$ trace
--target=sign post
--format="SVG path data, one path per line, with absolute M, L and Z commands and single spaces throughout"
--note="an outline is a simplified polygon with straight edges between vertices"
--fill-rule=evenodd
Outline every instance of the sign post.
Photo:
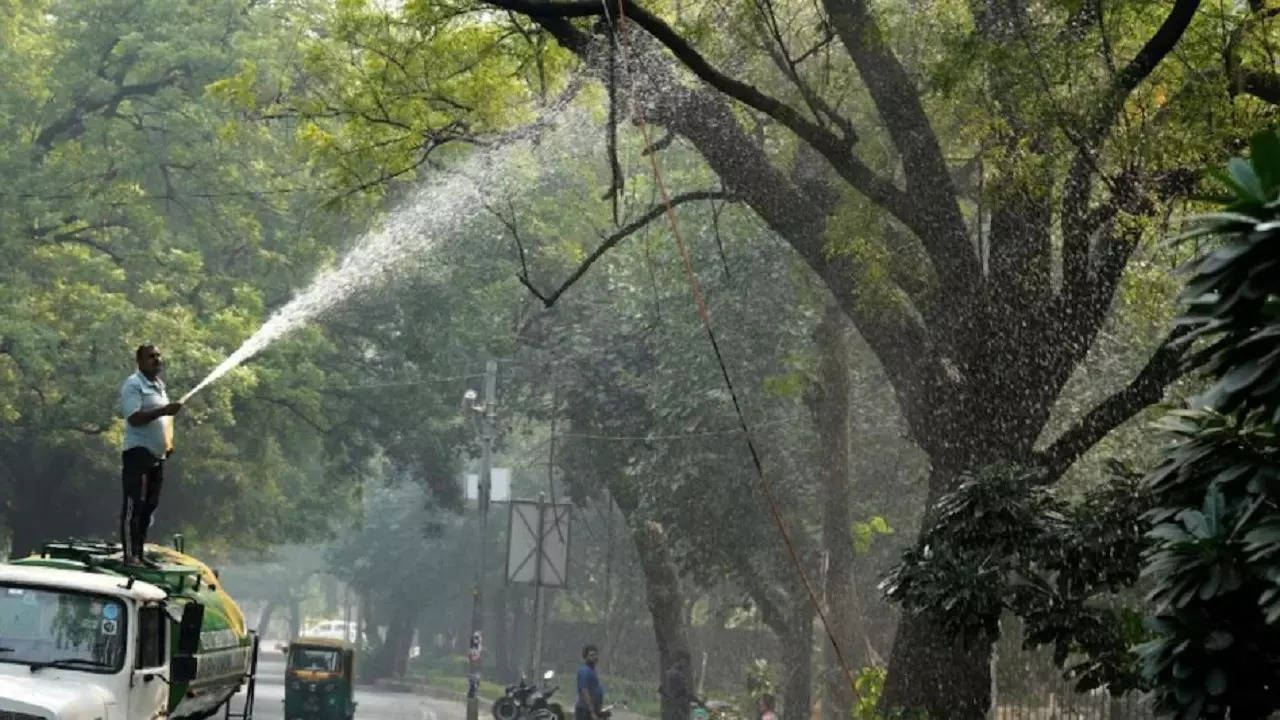
M 510 583 L 531 583 L 535 588 L 533 626 L 530 659 L 530 671 L 536 675 L 541 662 L 545 601 L 543 588 L 567 588 L 567 566 L 570 538 L 570 518 L 572 506 L 566 503 L 548 503 L 542 494 L 536 501 L 521 500 L 510 503 L 506 581 Z

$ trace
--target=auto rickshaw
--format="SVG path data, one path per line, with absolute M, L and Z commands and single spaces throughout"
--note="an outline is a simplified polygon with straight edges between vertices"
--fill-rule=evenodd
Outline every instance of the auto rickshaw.
M 301 637 L 289 644 L 286 649 L 284 720 L 351 720 L 354 716 L 356 705 L 353 694 L 355 649 L 352 643 L 334 639 Z

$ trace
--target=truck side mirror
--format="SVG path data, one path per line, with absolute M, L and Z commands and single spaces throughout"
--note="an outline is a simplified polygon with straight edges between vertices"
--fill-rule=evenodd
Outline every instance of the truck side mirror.
M 201 632 L 203 624 L 204 606 L 196 602 L 191 602 L 184 605 L 180 624 L 176 655 L 193 655 L 198 651 Z
M 184 683 L 189 682 L 195 678 L 198 664 L 197 658 L 191 655 L 182 655 L 171 658 L 170 675 L 170 683 Z

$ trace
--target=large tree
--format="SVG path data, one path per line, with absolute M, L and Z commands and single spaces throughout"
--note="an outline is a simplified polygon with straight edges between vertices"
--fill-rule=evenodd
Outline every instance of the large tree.
M 6 5 L 0 63 L 7 80 L 0 92 L 0 175 L 0 254 L 0 369 L 5 379 L 0 401 L 0 472 L 5 502 L 0 517 L 16 553 L 58 534 L 114 536 L 118 445 L 124 422 L 116 417 L 117 387 L 133 367 L 133 349 L 143 341 L 156 341 L 168 355 L 170 392 L 182 392 L 236 346 L 332 252 L 349 223 L 315 210 L 320 194 L 305 165 L 293 156 L 289 129 L 245 125 L 227 103 L 225 79 L 253 61 L 268 64 L 288 53 L 282 9 L 236 0 L 215 0 L 176 7 L 166 2 L 66 2 L 39 0 Z M 325 505 L 340 506 L 327 483 L 359 456 L 359 434 L 330 432 L 323 416 L 344 406 L 320 391 L 334 348 L 321 333 L 304 333 L 294 343 L 197 398 L 178 421 L 177 448 L 156 530 L 183 529 L 198 536 L 205 552 L 233 541 L 248 545 L 304 536 L 324 527 Z
M 1113 428 L 1158 398 L 1176 371 L 1176 350 L 1162 344 L 1122 388 L 1082 415 L 1056 438 L 1041 437 L 1068 380 L 1082 363 L 1104 324 L 1125 268 L 1173 199 L 1187 195 L 1201 166 L 1267 112 L 1244 94 L 1229 100 L 1218 27 L 1243 22 L 1245 13 L 1202 11 L 1198 0 L 1180 0 L 1166 7 L 1139 3 L 944 3 L 922 9 L 849 0 L 663 8 L 624 3 L 492 1 L 487 4 L 526 16 L 642 112 L 644 122 L 660 125 L 695 148 L 729 191 L 748 205 L 809 264 L 873 348 L 890 378 L 913 439 L 931 459 L 930 505 L 965 473 L 1004 459 L 1041 467 L 1044 483 L 1054 483 L 1077 458 Z M 943 717 L 981 717 L 990 703 L 989 645 L 953 643 L 923 615 L 905 617 L 893 649 L 884 706 L 917 707 Z M 599 17 L 606 22 L 588 25 L 574 19 Z M 1233 113 L 1229 129 L 1217 118 Z M 811 154 L 825 163 L 800 163 Z M 1166 62 L 1176 49 L 1183 61 Z
M 961 479 L 1002 460 L 1035 469 L 1039 484 L 1054 484 L 1079 457 L 1117 426 L 1157 399 L 1177 372 L 1177 348 L 1161 342 L 1091 407 L 1075 408 L 1068 383 L 1096 347 L 1133 257 L 1143 258 L 1175 203 L 1192 193 L 1199 170 L 1274 112 L 1264 101 L 1270 76 L 1258 69 L 1274 14 L 1259 4 L 1219 10 L 1192 0 L 1171 3 L 979 0 L 906 5 L 855 1 L 639 4 L 635 2 L 479 0 L 473 3 L 408 2 L 394 18 L 343 5 L 354 63 L 340 74 L 341 103 L 298 104 L 316 116 L 328 112 L 348 122 L 347 144 L 326 139 L 325 148 L 350 152 L 367 135 L 375 173 L 355 163 L 346 181 L 374 182 L 423 165 L 442 144 L 469 133 L 510 127 L 494 120 L 494 104 L 535 109 L 564 84 L 564 68 L 574 66 L 606 87 L 611 117 L 657 127 L 653 153 L 692 147 L 722 186 L 710 193 L 703 182 L 673 196 L 674 205 L 725 194 L 745 204 L 807 264 L 872 348 L 892 386 L 912 439 L 929 458 L 928 506 L 957 487 Z M 980 717 L 990 704 L 989 643 L 955 643 L 924 614 L 906 616 L 892 652 L 884 703 L 950 717 Z M 662 212 L 658 206 L 623 217 L 560 289 L 573 284 L 593 262 Z M 478 66 L 480 86 L 497 88 L 481 102 L 459 83 L 460 74 Z M 616 203 L 624 177 L 614 159 L 606 181 Z M 603 130 L 611 153 L 627 140 L 612 121 Z M 538 295 L 551 305 L 561 294 L 543 289 Z M 1062 429 L 1045 437 L 1056 411 Z

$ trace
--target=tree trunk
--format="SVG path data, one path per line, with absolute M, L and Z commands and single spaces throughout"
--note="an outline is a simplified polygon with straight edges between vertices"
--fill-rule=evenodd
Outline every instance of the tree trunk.
M 492 612 L 494 639 L 494 651 L 495 671 L 500 679 L 505 680 L 514 677 L 510 621 L 508 616 L 510 585 L 504 582 L 496 592 L 492 593 Z
M 534 603 L 532 598 L 535 590 L 531 585 L 521 585 L 514 593 L 515 606 L 512 622 L 512 633 L 513 639 L 511 643 L 517 666 L 513 668 L 513 678 L 518 677 L 532 652 L 531 636 L 533 625 L 532 611 Z
M 271 621 L 275 611 L 279 604 L 277 600 L 269 600 L 259 617 L 257 632 L 259 637 L 266 637 L 269 630 Z
M 667 549 L 665 533 L 658 524 L 649 522 L 632 528 L 632 533 L 645 580 L 646 597 L 651 615 L 659 657 L 658 684 L 679 652 L 689 652 L 689 646 L 686 627 L 683 620 L 683 602 L 678 577 L 672 560 Z M 662 717 L 676 717 L 688 712 L 688 708 L 671 708 L 666 697 L 661 697 Z M 613 648 L 614 653 L 620 649 Z
M 383 646 L 385 657 L 383 664 L 391 677 L 403 678 L 407 672 L 408 654 L 412 645 L 416 611 L 414 606 L 399 606 L 393 611 L 388 628 L 387 638 Z
M 991 664 L 993 641 L 975 640 L 966 644 L 954 639 L 924 616 L 904 614 L 899 623 L 889 663 L 888 672 L 879 705 L 882 713 L 889 715 L 906 710 L 927 713 L 928 718 L 944 718 L 948 720 L 981 720 L 986 718 L 991 702 Z M 921 534 L 925 534 L 933 522 L 932 513 L 939 499 L 952 489 L 951 485 L 961 473 L 941 467 L 936 461 L 931 476 Z M 970 462 L 975 467 L 982 463 Z
M 331 575 L 323 575 L 322 580 L 324 591 L 324 613 L 326 617 L 333 617 L 337 614 L 337 610 L 339 605 L 338 592 L 338 583 L 337 579 Z
M 986 717 L 991 701 L 991 643 L 974 641 L 965 647 L 921 615 L 904 615 L 900 622 L 890 659 L 888 675 L 880 702 L 881 710 L 887 714 L 905 709 L 927 712 L 928 718 L 951 720 L 981 720 Z
M 782 720 L 809 720 L 812 706 L 813 613 L 807 597 L 800 597 L 795 603 L 795 607 L 791 609 L 792 618 L 787 632 L 782 638 L 782 694 Z
M 859 631 L 859 611 L 853 580 L 854 551 L 853 547 L 850 481 L 851 453 L 850 430 L 850 386 L 848 362 L 851 351 L 845 335 L 846 318 L 835 303 L 828 303 L 822 320 L 814 332 L 820 355 L 818 383 L 808 397 L 818 434 L 820 475 L 822 484 L 822 540 L 828 564 L 825 586 L 827 617 L 832 633 L 852 671 L 868 665 L 867 644 Z M 854 703 L 854 693 L 831 643 L 824 641 L 825 655 L 823 709 L 826 720 L 848 720 Z
M 300 600 L 295 597 L 290 597 L 288 602 L 290 617 L 290 632 L 289 637 L 290 641 L 296 640 L 299 636 L 301 632 L 302 619 L 301 615 Z

